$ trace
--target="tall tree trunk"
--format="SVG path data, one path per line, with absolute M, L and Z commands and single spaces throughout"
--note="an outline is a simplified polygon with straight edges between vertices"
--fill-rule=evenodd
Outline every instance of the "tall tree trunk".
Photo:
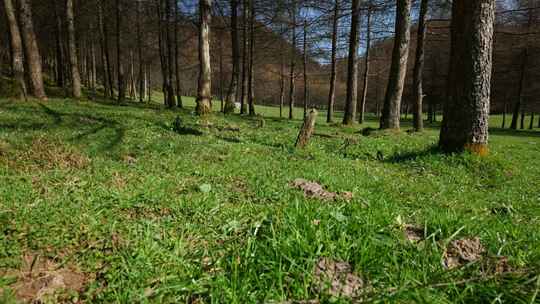
M 410 16 L 411 0 L 397 0 L 395 33 L 395 38 L 389 79 L 383 107 L 383 111 L 380 125 L 381 129 L 400 129 L 401 100 L 404 88 L 409 48 L 410 32 Z
M 413 114 L 413 129 L 418 132 L 423 130 L 423 85 L 422 81 L 424 64 L 424 53 L 426 34 L 426 25 L 428 6 L 429 0 L 422 0 L 421 4 L 417 35 L 416 58 L 414 67 L 413 94 L 414 101 Z
M 290 75 L 289 96 L 289 119 L 293 119 L 294 115 L 293 113 L 295 101 L 295 75 L 296 53 L 296 23 L 296 0 L 292 0 L 292 25 L 291 23 L 292 29 L 291 53 L 290 60 L 291 58 L 290 67 Z
M 199 37 L 199 53 L 200 69 L 198 85 L 198 90 L 196 112 L 199 115 L 205 115 L 211 112 L 211 70 L 210 47 L 210 29 L 212 0 L 199 0 L 200 30 Z
M 144 70 L 143 47 L 143 40 L 141 27 L 142 19 L 141 21 L 142 5 L 142 0 L 137 0 L 136 15 L 137 20 L 136 22 L 137 40 L 138 62 L 139 63 L 138 68 L 138 84 L 139 98 L 139 102 L 143 103 L 145 96 Z
M 364 64 L 365 66 L 363 78 L 363 84 L 362 97 L 360 106 L 359 123 L 362 124 L 365 119 L 365 111 L 367 99 L 368 87 L 369 82 L 370 62 L 371 35 L 371 20 L 372 8 L 370 7 L 368 8 L 367 23 L 367 32 L 366 36 L 367 41 L 366 46 L 365 60 Z
M 171 9 L 170 0 L 166 0 L 165 13 L 165 26 L 166 32 L 167 64 L 168 68 L 167 70 L 168 74 L 167 76 L 166 95 L 167 93 L 168 107 L 173 108 L 175 105 L 175 96 L 173 87 L 174 67 L 174 60 L 172 54 L 172 42 L 170 30 Z
M 68 38 L 68 45 L 70 65 L 71 86 L 72 92 L 72 97 L 77 98 L 81 98 L 81 78 L 79 70 L 76 44 L 75 35 L 74 14 L 73 7 L 73 0 L 66 0 L 66 15 Z
M 158 45 L 160 61 L 161 71 L 163 83 L 162 84 L 162 90 L 164 98 L 164 103 L 168 108 L 169 104 L 167 90 L 167 86 L 168 70 L 167 61 L 165 49 L 165 43 L 163 19 L 162 2 L 164 0 L 155 0 L 156 4 L 156 8 L 158 20 Z
M 530 122 L 529 126 L 529 130 L 533 130 L 534 126 L 534 111 L 531 111 Z
M 23 47 L 20 32 L 15 13 L 15 9 L 13 5 L 12 0 L 4 0 L 4 6 L 8 22 L 10 39 L 11 59 L 11 63 L 13 71 L 13 75 L 17 86 L 17 95 L 21 98 L 26 99 L 27 96 L 26 85 L 24 77 Z
M 354 123 L 356 114 L 356 110 L 358 89 L 357 83 L 358 77 L 358 32 L 360 17 L 360 0 L 353 0 L 351 8 L 352 17 L 351 22 L 351 27 L 349 39 L 348 69 L 347 78 L 347 91 L 345 109 L 343 120 L 343 125 L 349 125 Z
M 280 91 L 279 104 L 279 108 L 280 118 L 284 117 L 283 116 L 283 110 L 285 94 L 285 66 L 283 53 L 281 54 L 280 71 Z
M 248 62 L 249 62 L 248 55 L 249 57 L 248 48 L 248 23 L 249 5 L 248 7 L 249 0 L 243 0 L 243 34 L 242 69 L 242 80 L 241 89 L 240 114 L 244 114 L 246 111 L 246 107 L 248 96 L 247 97 L 248 90 L 247 88 L 249 80 L 248 76 L 249 70 Z
M 250 34 L 249 45 L 249 74 L 248 91 L 248 95 L 249 115 L 254 117 L 255 113 L 254 98 L 254 59 L 255 37 L 255 7 L 254 0 L 250 0 L 250 15 L 249 30 Z
M 64 71 L 65 71 L 64 64 L 64 54 L 62 32 L 62 20 L 58 11 L 56 0 L 55 0 L 53 4 L 55 18 L 56 24 L 54 34 L 55 32 L 56 64 L 56 82 L 58 86 L 64 88 L 65 84 Z
M 332 35 L 331 58 L 330 86 L 328 101 L 327 118 L 327 122 L 329 123 L 333 121 L 334 109 L 336 91 L 337 67 L 336 61 L 337 57 L 337 40 L 338 34 L 339 16 L 340 0 L 334 0 L 334 9 L 332 23 Z
M 495 12 L 495 0 L 480 0 L 476 1 L 464 0 L 454 0 L 452 8 L 451 45 L 450 68 L 448 82 L 448 92 L 440 135 L 440 148 L 446 152 L 453 152 L 467 150 L 480 155 L 488 154 L 488 131 L 489 107 L 491 88 L 492 52 Z
M 229 113 L 234 112 L 235 108 L 235 103 L 237 100 L 237 95 L 240 70 L 240 48 L 239 44 L 238 23 L 238 8 L 239 0 L 230 0 L 231 18 L 231 36 L 232 58 L 232 70 L 231 81 L 228 89 L 224 111 L 225 113 Z
M 176 85 L 175 89 L 177 97 L 177 107 L 183 108 L 182 94 L 181 85 L 180 64 L 179 60 L 180 56 L 179 41 L 179 34 L 178 29 L 179 13 L 178 4 L 176 0 L 174 2 L 175 6 L 174 11 L 175 19 L 173 24 L 174 26 L 174 43 L 175 53 L 174 51 L 175 75 Z
M 123 66 L 122 62 L 123 54 L 121 44 L 122 39 L 121 30 L 123 14 L 121 0 L 116 0 L 116 17 L 117 21 L 116 25 L 117 25 L 116 31 L 117 37 L 116 41 L 117 51 L 117 59 L 118 93 L 118 100 L 117 98 L 118 103 L 124 102 L 125 98 L 125 79 Z
M 308 83 L 307 66 L 307 62 L 308 58 L 307 53 L 307 30 L 308 26 L 307 24 L 307 20 L 304 20 L 303 33 L 303 70 L 304 86 L 303 107 L 303 117 L 305 120 L 307 116 L 308 100 L 309 88 L 308 87 L 309 81 Z
M 18 0 L 19 6 L 19 16 L 20 28 L 28 71 L 27 75 L 30 82 L 30 86 L 32 93 L 35 97 L 44 100 L 48 99 L 47 98 L 44 87 L 42 68 L 42 60 L 38 46 L 33 26 L 31 6 L 29 0 Z
M 104 15 L 103 8 L 104 0 L 98 0 L 98 18 L 100 25 L 101 36 L 102 42 L 102 52 L 105 60 L 106 72 L 104 76 L 106 97 L 114 98 L 114 91 L 113 76 L 111 58 L 109 44 L 109 33 L 107 24 L 104 20 Z

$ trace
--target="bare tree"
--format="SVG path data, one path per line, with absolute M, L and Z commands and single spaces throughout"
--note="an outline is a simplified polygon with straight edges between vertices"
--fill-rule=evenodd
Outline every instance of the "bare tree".
M 358 77 L 358 43 L 359 45 L 358 37 L 358 33 L 360 17 L 360 0 L 352 0 L 351 12 L 352 16 L 351 21 L 351 28 L 349 38 L 348 70 L 347 77 L 347 91 L 345 109 L 343 120 L 343 125 L 349 125 L 354 123 L 356 114 L 356 109 L 358 89 L 357 85 Z
M 297 41 L 296 32 L 296 13 L 297 15 L 296 8 L 296 0 L 292 0 L 291 6 L 292 6 L 291 10 L 292 20 L 291 24 L 292 30 L 291 50 L 290 74 L 289 97 L 289 119 L 293 119 L 294 115 L 293 113 L 295 101 L 295 75 L 296 53 L 296 39 Z
M 480 0 L 476 1 L 464 0 L 454 0 L 452 7 L 451 46 L 451 58 L 448 82 L 448 94 L 445 106 L 439 145 L 443 151 L 448 152 L 467 150 L 480 155 L 488 154 L 488 127 L 492 64 L 492 49 L 494 29 L 495 7 L 495 0 Z
M 210 29 L 212 0 L 199 0 L 199 13 L 200 17 L 199 32 L 199 57 L 200 65 L 198 89 L 196 112 L 199 115 L 205 115 L 211 112 L 211 75 L 210 42 Z
M 81 98 L 81 78 L 79 70 L 79 64 L 77 54 L 76 42 L 75 33 L 74 14 L 73 7 L 73 0 L 66 0 L 66 15 L 68 38 L 68 45 L 70 65 L 71 86 L 72 90 L 72 96 L 75 98 Z
M 423 91 L 422 82 L 424 63 L 424 53 L 426 34 L 426 23 L 429 0 L 422 0 L 420 10 L 417 35 L 416 58 L 414 68 L 413 93 L 414 99 L 413 122 L 413 127 L 415 131 L 423 131 L 423 116 L 422 118 L 423 110 Z
M 234 112 L 235 107 L 235 103 L 237 100 L 236 94 L 238 90 L 238 85 L 240 73 L 240 48 L 239 44 L 238 21 L 238 10 L 239 0 L 230 0 L 231 18 L 231 24 L 230 28 L 231 32 L 232 58 L 232 70 L 231 81 L 228 89 L 224 111 L 225 113 L 229 113 Z
M 371 25 L 372 7 L 370 6 L 368 7 L 367 22 L 367 27 L 366 40 L 367 38 L 366 49 L 364 66 L 363 84 L 362 97 L 360 106 L 359 123 L 362 124 L 365 118 L 365 109 L 367 100 L 368 86 L 369 82 L 370 62 L 371 35 Z
M 337 42 L 338 34 L 339 18 L 340 0 L 334 0 L 334 9 L 332 23 L 332 37 L 331 62 L 330 83 L 330 87 L 328 100 L 327 119 L 328 124 L 333 121 L 334 109 L 336 90 L 336 84 L 337 66 L 336 62 L 337 56 Z
M 116 32 L 117 38 L 116 36 L 117 56 L 117 63 L 118 99 L 117 98 L 118 103 L 122 103 L 125 98 L 125 88 L 124 71 L 122 61 L 123 56 L 122 51 L 121 43 L 122 39 L 121 30 L 123 14 L 122 9 L 122 5 L 121 0 L 116 0 L 116 19 L 117 23 Z
M 19 27 L 16 20 L 15 9 L 13 5 L 12 0 L 4 0 L 4 6 L 8 23 L 9 28 L 12 66 L 14 79 L 18 88 L 18 92 L 19 98 L 23 98 L 26 99 L 27 95 L 26 86 L 24 76 L 23 47 L 22 43 Z
M 381 129 L 400 129 L 401 100 L 404 88 L 409 48 L 410 32 L 410 16 L 411 0 L 397 0 L 395 31 L 395 38 L 388 84 L 383 107 L 383 111 L 380 124 Z

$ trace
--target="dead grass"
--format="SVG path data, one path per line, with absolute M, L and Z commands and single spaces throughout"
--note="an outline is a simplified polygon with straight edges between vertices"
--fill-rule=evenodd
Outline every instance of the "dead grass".
M 43 137 L 40 137 L 33 140 L 28 150 L 18 154 L 11 163 L 15 168 L 32 171 L 36 169 L 45 170 L 61 169 L 64 170 L 77 170 L 86 168 L 90 163 L 90 159 L 86 156 L 72 148 L 68 147 L 61 143 L 48 140 Z

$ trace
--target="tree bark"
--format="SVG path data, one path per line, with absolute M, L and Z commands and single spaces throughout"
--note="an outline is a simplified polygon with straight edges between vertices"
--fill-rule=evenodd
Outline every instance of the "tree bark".
M 166 0 L 165 13 L 165 20 L 166 40 L 166 44 L 167 56 L 166 54 L 167 62 L 167 73 L 168 71 L 167 80 L 166 90 L 167 98 L 168 102 L 167 103 L 168 107 L 171 108 L 175 106 L 175 96 L 173 87 L 174 67 L 174 60 L 172 54 L 172 43 L 170 27 L 171 11 L 171 7 L 170 2 L 171 0 Z
M 467 150 L 480 155 L 486 155 L 488 151 L 488 127 L 490 95 L 491 91 L 492 52 L 495 12 L 495 0 L 480 0 L 476 1 L 464 0 L 454 0 L 452 8 L 451 43 L 450 67 L 447 99 L 445 105 L 439 145 L 444 152 L 456 152 Z
M 414 102 L 413 113 L 413 127 L 415 131 L 419 132 L 423 130 L 423 85 L 422 81 L 424 64 L 424 53 L 426 34 L 426 26 L 428 6 L 429 0 L 422 0 L 421 4 L 417 35 L 416 58 L 414 68 L 413 93 Z
M 351 22 L 351 27 L 349 39 L 348 69 L 347 78 L 347 91 L 344 116 L 343 121 L 343 125 L 350 125 L 354 123 L 356 114 L 356 109 L 358 89 L 357 80 L 358 82 L 358 32 L 360 17 L 360 0 L 353 0 L 351 8 L 352 17 Z
M 291 53 L 290 74 L 289 97 L 289 119 L 293 119 L 294 115 L 293 113 L 295 101 L 295 75 L 296 53 L 296 0 L 292 0 L 292 30 Z
M 362 97 L 360 106 L 359 123 L 362 124 L 365 119 L 365 109 L 367 100 L 368 86 L 369 82 L 370 62 L 371 35 L 371 20 L 372 8 L 370 7 L 368 8 L 367 23 L 367 32 L 366 36 L 367 41 L 366 45 L 365 62 L 365 66 L 363 78 L 363 84 Z
M 309 113 L 309 115 L 305 118 L 302 126 L 296 141 L 295 146 L 297 148 L 303 148 L 308 144 L 309 140 L 313 134 L 316 121 L 317 114 L 318 114 L 316 110 L 312 109 Z
M 175 75 L 176 85 L 175 89 L 177 97 L 177 107 L 183 108 L 182 94 L 181 85 L 180 64 L 179 59 L 180 61 L 179 36 L 178 27 L 179 13 L 178 4 L 176 0 L 174 1 L 175 5 L 174 11 L 175 19 L 173 24 L 174 26 L 174 44 L 175 50 L 174 54 L 175 58 L 174 60 L 175 64 Z
M 65 70 L 64 65 L 64 60 L 65 60 L 62 35 L 62 20 L 58 11 L 57 4 L 55 0 L 53 5 L 56 24 L 55 29 L 55 44 L 56 50 L 55 54 L 56 58 L 56 82 L 58 86 L 64 88 L 65 84 L 65 80 L 64 73 Z
M 526 70 L 528 59 L 528 45 L 522 51 L 521 59 L 520 76 L 518 88 L 518 97 L 514 107 L 513 112 L 511 124 L 510 128 L 516 131 L 519 117 L 520 111 L 523 111 L 523 98 L 524 86 L 526 74 Z M 522 129 L 523 127 L 523 123 L 521 123 Z
M 307 59 L 308 61 L 307 52 L 307 30 L 308 26 L 307 24 L 307 20 L 304 20 L 303 37 L 303 70 L 304 86 L 303 107 L 303 114 L 304 120 L 307 116 L 308 100 L 309 89 L 308 84 L 309 84 L 307 72 Z
M 15 13 L 15 9 L 13 5 L 12 0 L 4 0 L 4 6 L 8 22 L 10 38 L 11 60 L 12 67 L 13 71 L 13 75 L 17 88 L 17 93 L 18 97 L 26 99 L 27 97 L 26 85 L 24 77 L 23 47 L 20 32 Z
M 249 70 L 248 93 L 248 108 L 250 117 L 255 115 L 255 108 L 254 103 L 255 105 L 254 86 L 254 59 L 255 37 L 255 7 L 254 0 L 250 0 L 250 15 L 249 30 L 250 34 L 249 45 Z
M 337 66 L 336 62 L 337 56 L 337 43 L 339 20 L 339 16 L 340 0 L 334 0 L 334 9 L 332 23 L 332 36 L 331 59 L 330 86 L 328 102 L 327 117 L 327 122 L 329 123 L 333 121 L 336 88 L 337 72 Z
M 145 91 L 144 85 L 145 86 L 144 80 L 143 45 L 143 41 L 141 25 L 142 21 L 141 19 L 142 7 L 142 0 L 137 0 L 136 15 L 137 20 L 136 24 L 137 38 L 138 64 L 139 62 L 138 69 L 138 80 L 139 102 L 143 103 L 145 95 L 144 89 Z
M 199 13 L 200 17 L 199 34 L 199 53 L 200 69 L 198 85 L 198 90 L 196 112 L 199 115 L 205 115 L 211 112 L 211 70 L 210 47 L 210 29 L 212 0 L 199 0 Z
M 381 129 L 400 129 L 401 100 L 404 88 L 409 48 L 410 32 L 410 16 L 411 0 L 397 0 L 395 30 L 396 33 L 395 38 L 390 72 L 388 84 L 383 107 L 383 111 L 380 125 Z
M 284 117 L 283 116 L 283 110 L 285 95 L 285 67 L 284 58 L 283 54 L 281 54 L 280 71 L 280 91 L 279 104 L 279 108 L 280 118 Z
M 20 30 L 23 42 L 24 51 L 28 69 L 27 74 L 30 81 L 30 87 L 33 95 L 39 99 L 46 100 L 47 98 L 44 88 L 42 66 L 42 60 L 35 35 L 33 23 L 31 6 L 29 0 L 19 0 L 19 14 Z
M 98 0 L 98 18 L 100 26 L 100 32 L 102 48 L 103 58 L 104 56 L 105 70 L 104 78 L 105 94 L 106 97 L 114 98 L 114 91 L 112 67 L 109 43 L 108 27 L 106 22 L 104 22 L 103 7 L 104 0 Z
M 73 0 L 66 0 L 66 15 L 68 38 L 68 45 L 70 65 L 71 86 L 72 92 L 72 97 L 77 98 L 77 99 L 81 97 L 81 78 L 79 70 L 76 44 L 75 35 L 74 13 L 73 8 Z
M 224 107 L 224 113 L 230 113 L 234 112 L 235 108 L 235 104 L 237 100 L 237 95 L 240 70 L 240 48 L 239 44 L 238 21 L 238 8 L 239 0 L 230 0 L 231 18 L 231 34 L 232 56 L 232 70 L 231 81 L 228 89 L 225 106 Z
M 248 95 L 248 88 L 247 90 L 249 80 L 248 76 L 249 72 L 249 60 L 248 55 L 249 57 L 248 48 L 249 50 L 248 31 L 248 24 L 249 4 L 249 0 L 243 0 L 243 34 L 242 69 L 242 80 L 241 89 L 240 114 L 244 114 L 246 111 L 246 107 L 248 98 L 247 93 Z
M 121 0 L 116 0 L 116 17 L 117 21 L 116 25 L 117 25 L 116 31 L 117 37 L 116 41 L 117 51 L 117 59 L 118 93 L 118 100 L 117 98 L 118 103 L 124 102 L 125 98 L 125 79 L 123 66 L 122 62 L 123 54 L 121 44 L 122 39 L 121 30 L 123 14 Z

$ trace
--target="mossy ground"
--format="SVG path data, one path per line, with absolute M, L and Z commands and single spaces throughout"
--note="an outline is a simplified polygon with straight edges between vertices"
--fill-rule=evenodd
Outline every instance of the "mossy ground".
M 297 151 L 293 147 L 301 120 L 279 119 L 277 108 L 257 107 L 265 122 L 237 115 L 214 114 L 202 119 L 193 115 L 193 100 L 187 100 L 185 110 L 166 110 L 159 106 L 134 103 L 122 106 L 111 103 L 54 99 L 41 103 L 1 99 L 0 110 L 0 270 L 19 269 L 24 256 L 32 252 L 77 269 L 90 279 L 83 290 L 66 298 L 88 302 L 153 303 L 261 303 L 318 299 L 321 303 L 350 301 L 318 293 L 313 283 L 313 267 L 321 257 L 349 262 L 368 285 L 363 299 L 376 302 L 437 303 L 529 303 L 537 301 L 540 282 L 540 131 L 511 131 L 492 128 L 489 156 L 479 157 L 470 154 L 442 155 L 435 148 L 438 138 L 437 126 L 430 126 L 423 134 L 373 132 L 368 136 L 362 135 L 361 128 L 378 126 L 373 118 L 363 126 L 345 127 L 325 123 L 321 113 L 314 138 L 305 150 Z M 494 275 L 485 273 L 483 260 L 450 271 L 441 266 L 445 246 L 453 239 L 479 237 L 487 252 L 485 257 L 506 256 L 513 271 Z M 297 177 L 317 181 L 333 192 L 353 191 L 354 199 L 330 202 L 306 197 L 288 184 Z M 425 240 L 415 244 L 405 239 L 401 228 L 405 223 L 425 227 Z M 16 278 L 5 275 L 0 279 L 1 302 L 16 302 L 16 293 L 9 288 Z M 174 131 L 174 121 L 179 115 L 183 129 Z M 499 125 L 500 117 L 493 117 L 493 125 Z

